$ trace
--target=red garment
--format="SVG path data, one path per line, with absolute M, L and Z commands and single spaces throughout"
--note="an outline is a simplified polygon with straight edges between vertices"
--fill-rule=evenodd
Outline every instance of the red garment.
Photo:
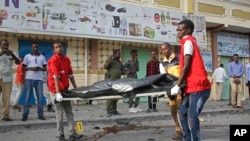
M 18 84 L 23 84 L 25 80 L 25 71 L 23 69 L 23 63 L 22 62 L 17 66 L 16 71 L 16 76 L 15 83 Z
M 161 73 L 160 72 L 159 67 L 159 63 L 161 63 L 157 60 L 149 60 L 151 61 L 147 62 L 147 65 L 146 70 L 147 68 L 146 73 L 146 77 L 157 74 Z
M 202 57 L 199 50 L 196 40 L 193 36 L 186 36 L 180 40 L 181 47 L 180 58 L 180 68 L 181 72 L 183 70 L 184 62 L 184 45 L 187 40 L 191 41 L 193 46 L 193 52 L 189 70 L 187 76 L 183 79 L 185 80 L 187 84 L 184 90 L 185 94 L 188 94 L 193 92 L 197 92 L 209 89 L 211 88 L 211 85 L 208 79 L 208 75 L 205 69 L 205 68 Z
M 60 92 L 68 90 L 69 86 L 69 77 L 73 76 L 73 70 L 72 72 L 71 62 L 68 56 L 62 56 L 55 54 L 49 59 L 48 64 L 48 88 L 52 93 L 56 93 L 55 84 L 54 76 L 55 77 L 59 77 L 59 90 Z

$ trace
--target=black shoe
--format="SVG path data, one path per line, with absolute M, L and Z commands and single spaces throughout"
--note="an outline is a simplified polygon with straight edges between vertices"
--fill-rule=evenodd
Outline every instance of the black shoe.
M 119 13 L 123 13 L 121 12 L 126 13 L 126 8 L 124 7 L 122 8 L 117 9 L 118 14 Z
M 67 141 L 65 138 L 64 134 L 61 134 L 59 137 L 59 141 Z
M 154 112 L 158 112 L 158 110 L 156 109 L 151 110 Z
M 183 138 L 183 134 L 182 133 L 177 131 L 175 134 L 173 134 L 171 138 L 174 140 L 176 140 L 181 141 Z
M 113 111 L 112 114 L 113 115 L 122 115 L 117 111 Z
M 47 111 L 50 112 L 54 112 L 56 111 L 52 108 L 52 104 L 48 104 L 50 105 L 47 105 Z
M 20 120 L 25 121 L 29 118 L 25 117 L 21 117 L 23 118 Z
M 2 118 L 3 121 L 12 121 L 14 120 L 8 117 L 5 118 Z
M 111 117 L 112 115 L 111 111 L 110 113 L 109 111 L 107 114 L 107 117 Z
M 40 117 L 37 118 L 41 120 L 46 120 L 44 116 L 42 116 Z
M 105 7 L 106 10 L 110 12 L 112 12 L 117 8 L 109 4 L 108 3 Z
M 146 113 L 151 113 L 152 111 L 152 109 L 148 109 L 147 108 Z
M 73 140 L 79 139 L 83 137 L 83 135 L 77 134 L 74 130 L 73 132 L 70 136 L 69 134 L 69 140 L 71 141 L 75 141 Z

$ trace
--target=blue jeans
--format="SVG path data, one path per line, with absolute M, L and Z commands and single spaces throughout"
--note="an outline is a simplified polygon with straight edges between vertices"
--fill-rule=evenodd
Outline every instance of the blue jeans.
M 191 93 L 190 94 L 185 96 L 179 109 L 178 114 L 179 121 L 181 125 L 183 131 L 184 137 L 184 141 L 200 141 L 200 124 L 199 119 L 198 117 L 202 110 L 204 105 L 208 98 L 209 98 L 211 89 L 207 90 Z
M 23 117 L 28 117 L 29 112 L 29 108 L 30 104 L 29 103 L 31 96 L 33 93 L 33 88 L 35 89 L 35 93 L 37 98 L 37 109 L 38 117 L 43 117 L 43 107 L 42 103 L 43 91 L 43 81 L 41 80 L 35 80 L 29 79 L 25 79 L 24 88 L 23 90 L 25 91 L 25 100 L 23 112 Z

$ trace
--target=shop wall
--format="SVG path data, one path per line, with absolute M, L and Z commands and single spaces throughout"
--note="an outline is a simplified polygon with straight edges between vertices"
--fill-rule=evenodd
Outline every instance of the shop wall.
M 218 55 L 217 48 L 217 41 L 218 41 L 217 37 L 217 33 L 221 31 L 207 31 L 208 39 L 208 45 L 211 44 L 212 54 L 213 52 L 213 72 L 219 65 L 219 64 L 223 63 L 224 64 L 224 68 L 226 72 L 228 77 L 229 77 L 228 69 L 227 65 L 228 66 L 229 61 L 232 56 L 222 56 Z M 228 100 L 229 99 L 230 91 L 230 85 L 229 81 L 225 81 L 222 93 L 222 99 Z M 243 74 L 242 89 L 242 100 L 244 100 L 247 98 L 249 98 L 248 89 L 249 88 L 245 86 L 245 73 Z M 246 64 L 249 63 L 249 57 L 239 57 L 239 61 L 243 63 L 245 69 Z M 212 88 L 210 99 L 213 100 L 217 99 L 215 97 L 216 94 L 215 89 L 215 83 L 213 83 Z M 244 35 L 242 33 L 230 32 L 228 33 L 240 34 Z M 227 31 L 222 31 L 225 32 L 229 32 Z M 212 76 L 212 73 L 211 74 Z
M 93 84 L 94 82 L 99 81 L 104 79 L 104 75 L 106 71 L 103 66 L 106 60 L 111 55 L 112 55 L 114 49 L 120 49 L 122 52 L 123 48 L 130 47 L 143 49 L 147 50 L 149 49 L 153 49 L 157 50 L 159 54 L 159 58 L 161 58 L 161 55 L 159 50 L 160 46 L 159 44 L 142 43 L 128 42 L 123 41 L 105 40 L 96 40 L 97 44 L 97 49 L 96 47 L 97 53 L 97 58 L 96 62 L 91 59 L 91 63 L 89 66 L 90 68 L 92 63 L 94 65 L 95 63 L 97 64 L 97 67 L 94 69 L 89 69 L 90 79 L 90 80 L 89 84 Z M 150 60 L 150 54 L 148 54 L 147 60 Z M 89 54 L 95 53 L 95 50 L 94 50 Z M 121 61 L 123 62 L 125 60 L 122 60 L 123 57 L 121 57 Z M 139 63 L 141 58 L 140 59 L 139 57 Z M 123 52 L 122 53 L 123 55 Z
M 206 16 L 206 20 L 207 22 L 216 23 L 225 24 L 225 27 L 232 26 L 236 26 L 245 28 L 249 28 L 250 20 L 250 11 L 249 6 L 242 4 L 243 5 L 225 2 L 216 0 L 211 0 L 207 1 L 203 0 L 196 0 L 195 3 L 195 10 L 194 14 L 198 15 L 202 15 Z M 244 30 L 241 31 L 244 32 Z
M 9 48 L 17 54 L 19 49 L 18 46 L 18 40 L 20 39 L 25 40 L 38 41 L 50 41 L 48 42 L 58 41 L 65 42 L 67 45 L 67 55 L 71 58 L 73 70 L 75 75 L 77 85 L 80 86 L 84 86 L 85 79 L 84 74 L 85 70 L 84 69 L 85 64 L 84 63 L 84 48 L 85 48 L 84 44 L 84 40 L 83 38 L 79 38 L 60 36 L 43 35 L 31 34 L 18 34 L 14 33 L 0 32 L 0 40 L 5 39 L 9 40 Z M 13 65 L 13 77 L 14 75 L 13 84 L 13 88 L 11 97 L 11 101 L 12 101 L 17 91 L 16 85 L 14 83 L 15 78 L 16 74 L 16 69 L 17 65 Z

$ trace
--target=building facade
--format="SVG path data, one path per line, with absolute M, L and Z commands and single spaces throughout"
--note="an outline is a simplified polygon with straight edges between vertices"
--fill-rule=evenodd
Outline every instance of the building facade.
M 48 54 L 47 59 L 52 53 L 51 45 L 55 41 L 59 41 L 63 42 L 66 49 L 66 53 L 71 59 L 78 86 L 87 86 L 104 79 L 104 75 L 105 71 L 103 67 L 105 61 L 112 53 L 113 49 L 122 49 L 122 60 L 128 58 L 130 49 L 138 48 L 140 66 L 139 79 L 145 76 L 146 63 L 150 58 L 150 50 L 157 50 L 161 59 L 160 49 L 160 45 L 164 40 L 149 40 L 158 34 L 156 30 L 153 35 L 151 27 L 145 28 L 141 31 L 136 28 L 139 25 L 129 25 L 129 31 L 122 30 L 122 35 L 128 34 L 133 35 L 133 38 L 124 38 L 115 32 L 121 32 L 115 29 L 116 25 L 116 17 L 112 13 L 112 8 L 114 11 L 114 6 L 106 4 L 105 6 L 100 5 L 99 0 L 91 1 L 87 1 L 76 0 L 66 2 L 68 12 L 74 12 L 74 16 L 72 15 L 65 16 L 61 15 L 57 16 L 62 11 L 54 12 L 40 8 L 37 9 L 36 5 L 32 3 L 28 3 L 31 10 L 26 12 L 25 15 L 17 15 L 9 13 L 7 17 L 3 15 L 5 7 L 0 7 L 0 32 L 0 39 L 8 39 L 10 43 L 10 48 L 16 52 L 19 56 L 25 54 L 30 48 L 30 42 L 35 41 L 41 43 L 40 50 L 44 51 Z M 213 70 L 222 62 L 227 70 L 228 61 L 234 52 L 225 51 L 228 48 L 232 47 L 231 43 L 235 41 L 242 42 L 245 44 L 237 44 L 233 47 L 238 48 L 245 47 L 244 53 L 239 52 L 241 61 L 245 64 L 249 63 L 249 58 L 250 8 L 250 3 L 246 0 L 209 0 L 157 0 L 110 0 L 106 2 L 145 9 L 141 12 L 149 13 L 153 10 L 164 11 L 168 11 L 172 13 L 182 14 L 186 16 L 187 14 L 196 16 L 205 17 L 205 33 L 197 37 L 205 40 L 206 45 L 200 49 L 204 53 L 210 78 Z M 100 23 L 104 24 L 110 22 L 99 18 L 104 15 L 101 14 L 93 18 L 90 16 L 81 17 L 76 19 L 71 18 L 76 16 L 80 12 L 85 12 L 83 8 L 98 8 L 101 10 L 107 10 L 111 13 L 113 20 L 111 23 L 113 28 L 105 29 L 99 27 Z M 78 29 L 75 27 L 77 22 L 83 22 L 82 27 L 83 31 L 87 31 L 88 24 L 94 20 L 97 26 L 92 26 L 92 31 L 99 32 L 98 36 L 86 33 L 82 34 L 77 33 L 72 35 L 68 32 L 55 32 L 56 29 L 60 30 L 67 27 L 66 24 L 72 22 L 69 28 L 70 32 Z M 6 25 L 6 20 L 11 20 L 18 26 L 23 23 L 29 25 L 31 30 L 25 29 L 20 29 L 11 28 Z M 56 24 L 45 27 L 50 28 L 53 32 L 46 32 L 46 30 L 38 31 L 32 29 L 36 26 L 42 26 L 40 27 L 45 29 L 44 21 L 46 18 L 46 13 L 50 24 L 54 22 Z M 228 99 L 229 95 L 229 82 L 226 82 L 223 91 L 223 99 Z M 123 13 L 122 17 L 128 17 L 132 20 L 136 21 L 136 17 L 130 17 L 126 13 L 130 9 L 122 8 L 118 12 Z M 40 14 L 43 19 L 40 25 L 31 18 L 36 14 Z M 0 5 L 11 6 L 15 8 L 16 3 L 9 0 L 4 0 Z M 168 22 L 168 12 L 165 12 L 165 21 L 173 24 L 179 19 L 170 19 Z M 169 42 L 174 46 L 174 51 L 179 52 L 179 48 L 178 41 Z M 227 44 L 221 51 L 218 45 L 219 41 Z M 49 5 L 53 4 L 56 5 L 55 1 L 51 0 L 43 0 Z M 242 85 L 244 89 L 243 95 L 248 97 L 247 88 Z M 104 37 L 104 31 L 109 32 L 114 35 Z M 144 40 L 137 36 L 140 34 L 147 38 Z M 151 16 L 161 16 L 161 11 L 158 15 L 154 15 L 155 11 Z M 210 99 L 213 99 L 215 92 L 213 91 Z M 202 22 L 197 17 L 196 23 Z M 76 7 L 81 5 L 81 10 Z M 153 18 L 157 23 L 157 17 Z M 226 34 L 227 38 L 222 36 Z M 41 15 L 41 11 L 45 13 Z M 122 19 L 118 22 L 122 23 Z M 134 27 L 133 31 L 130 27 Z M 161 32 L 162 36 L 165 32 Z M 15 73 L 15 65 L 13 69 Z M 99 20 L 94 19 L 97 17 Z M 171 38 L 167 36 L 165 38 Z M 92 14 L 97 14 L 93 12 Z

